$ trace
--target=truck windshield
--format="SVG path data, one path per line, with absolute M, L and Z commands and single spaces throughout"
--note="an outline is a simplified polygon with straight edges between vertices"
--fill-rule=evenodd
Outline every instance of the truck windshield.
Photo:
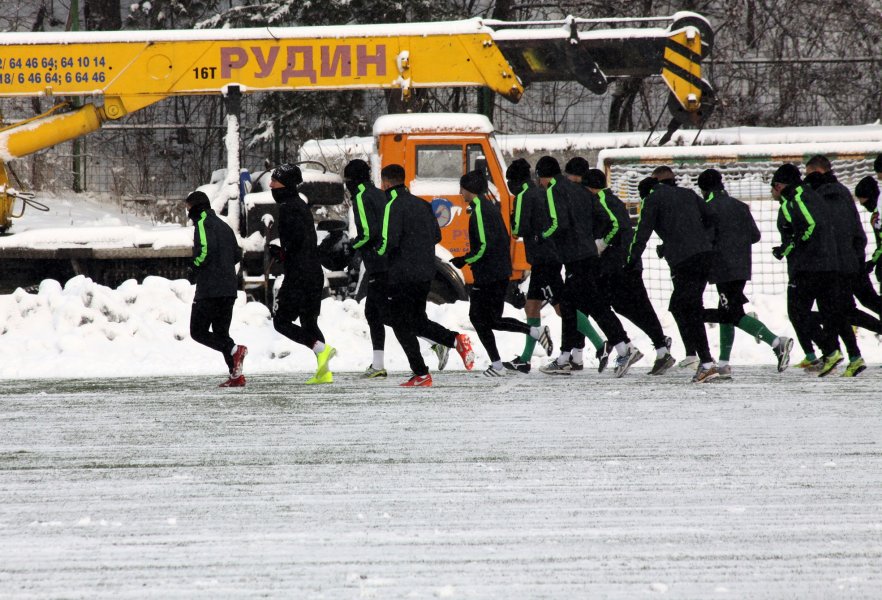
M 461 145 L 423 145 L 416 148 L 416 176 L 420 178 L 430 178 L 459 179 L 463 174 L 463 150 Z

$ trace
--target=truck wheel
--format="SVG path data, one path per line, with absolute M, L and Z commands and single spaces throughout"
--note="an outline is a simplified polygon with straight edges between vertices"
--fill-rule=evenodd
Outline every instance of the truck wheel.
M 436 257 L 435 261 L 436 271 L 427 300 L 436 304 L 454 303 L 458 300 L 468 300 L 468 293 L 465 284 L 459 273 L 453 266 L 446 262 L 442 261 Z

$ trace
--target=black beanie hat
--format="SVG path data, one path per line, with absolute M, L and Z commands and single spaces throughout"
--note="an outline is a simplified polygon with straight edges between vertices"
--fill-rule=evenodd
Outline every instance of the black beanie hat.
M 210 201 L 208 197 L 204 192 L 200 191 L 194 191 L 189 194 L 186 199 L 187 204 L 192 207 L 203 205 L 210 205 Z
M 795 185 L 801 183 L 801 175 L 799 169 L 794 165 L 790 163 L 785 163 L 778 168 L 775 172 L 772 179 L 772 183 L 780 183 L 786 185 Z
M 606 177 L 603 171 L 596 169 L 589 169 L 583 177 L 582 184 L 593 189 L 605 189 L 607 185 Z
M 707 169 L 700 174 L 697 181 L 697 185 L 702 191 L 707 192 L 723 189 L 722 176 L 716 169 Z
M 301 170 L 298 166 L 288 163 L 277 166 L 272 173 L 271 177 L 281 183 L 287 188 L 294 188 L 303 181 Z
M 460 187 L 479 196 L 487 193 L 488 189 L 487 179 L 481 170 L 472 170 L 460 178 Z
M 529 181 L 531 177 L 531 169 L 529 164 L 525 159 L 521 158 L 512 162 L 506 170 L 506 180 L 517 182 Z
M 866 176 L 859 181 L 854 190 L 855 197 L 863 198 L 867 200 L 863 205 L 868 210 L 872 211 L 876 209 L 880 192 L 878 184 L 874 176 Z
M 584 177 L 588 172 L 590 167 L 587 160 L 582 157 L 574 157 L 567 162 L 565 168 L 566 174 Z
M 352 159 L 345 167 L 343 173 L 344 179 L 348 179 L 358 183 L 370 181 L 371 177 L 370 166 L 364 160 L 358 159 Z
M 879 154 L 874 161 L 874 172 L 878 173 L 882 173 L 882 154 Z
M 653 177 L 647 177 L 639 182 L 638 187 L 638 192 L 640 199 L 645 199 L 649 194 L 654 187 L 659 183 L 657 179 Z
M 536 168 L 537 175 L 542 178 L 549 178 L 561 174 L 561 170 L 558 161 L 554 158 L 550 156 L 542 156 L 537 163 Z

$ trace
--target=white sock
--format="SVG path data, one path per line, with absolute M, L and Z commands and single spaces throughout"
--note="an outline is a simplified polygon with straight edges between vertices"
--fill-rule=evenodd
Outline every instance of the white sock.
M 627 346 L 624 342 L 620 342 L 615 345 L 615 349 L 618 355 L 620 356 L 624 356 L 628 351 Z
M 321 341 L 317 341 L 312 348 L 313 352 L 317 355 L 322 352 L 325 348 L 325 344 Z
M 530 336 L 535 339 L 537 340 L 540 338 L 541 334 L 542 328 L 538 326 L 531 326 L 530 329 Z
M 720 360 L 717 364 L 718 367 L 724 367 L 728 365 L 729 363 L 729 361 Z
M 583 363 L 583 348 L 575 348 L 571 350 L 571 359 L 576 363 Z
M 375 369 L 380 370 L 384 369 L 384 350 L 373 350 L 373 356 L 372 367 Z
M 568 363 L 571 354 L 569 351 L 565 351 L 560 354 L 556 360 L 557 364 L 560 365 L 564 365 Z
M 660 348 L 656 348 L 657 358 L 664 358 L 668 353 L 667 348 L 663 346 L 663 347 Z
M 712 362 L 701 363 L 702 368 L 707 369 L 711 368 L 715 364 Z
M 231 356 L 234 356 L 238 348 L 238 345 L 234 345 L 230 353 Z
M 504 367 L 503 368 L 502 362 L 501 360 L 497 360 L 492 362 L 492 368 L 498 371 L 502 371 Z
M 773 342 L 772 345 L 772 347 L 773 349 L 778 347 L 781 343 L 780 337 L 776 337 Z

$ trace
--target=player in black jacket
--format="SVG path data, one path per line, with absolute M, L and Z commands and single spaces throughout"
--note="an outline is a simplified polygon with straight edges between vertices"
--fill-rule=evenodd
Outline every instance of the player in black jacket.
M 491 361 L 491 365 L 483 372 L 486 377 L 502 377 L 506 373 L 498 352 L 493 330 L 516 332 L 530 335 L 542 345 L 548 355 L 553 350 L 549 327 L 530 326 L 513 318 L 502 317 L 506 293 L 512 271 L 510 253 L 511 241 L 497 205 L 488 195 L 487 180 L 482 172 L 476 170 L 468 173 L 460 179 L 461 195 L 468 204 L 470 250 L 466 255 L 452 258 L 450 262 L 459 269 L 470 266 L 473 277 L 473 283 L 470 295 L 470 306 L 469 317 Z
M 566 269 L 565 290 L 561 309 L 563 337 L 562 351 L 559 357 L 541 369 L 544 373 L 555 374 L 559 373 L 570 374 L 566 366 L 569 361 L 570 348 L 579 346 L 577 310 L 594 319 L 618 354 L 616 365 L 616 376 L 621 377 L 643 355 L 631 346 L 620 321 L 604 301 L 598 289 L 596 280 L 599 266 L 599 258 L 594 238 L 595 227 L 602 231 L 610 226 L 608 216 L 594 205 L 587 190 L 563 176 L 558 161 L 551 156 L 543 156 L 537 163 L 537 175 L 550 203 L 556 207 L 552 224 L 546 236 L 552 238 Z
M 382 228 L 386 197 L 385 193 L 372 184 L 369 164 L 360 159 L 354 159 L 345 166 L 343 174 L 345 185 L 350 194 L 357 235 L 352 247 L 359 252 L 365 267 L 366 292 L 364 313 L 368 323 L 373 350 L 372 361 L 363 374 L 363 378 L 384 378 L 388 375 L 384 365 L 385 325 L 388 320 L 388 262 L 386 258 L 378 255 L 377 250 L 382 241 Z
M 237 345 L 228 333 L 238 289 L 238 278 L 235 267 L 243 256 L 233 231 L 211 208 L 209 198 L 200 190 L 187 195 L 186 202 L 189 217 L 194 225 L 193 269 L 196 287 L 190 320 L 190 335 L 193 340 L 221 353 L 229 370 L 229 379 L 219 387 L 244 387 L 246 382 L 243 372 L 243 364 L 248 348 L 243 345 Z
M 426 302 L 435 273 L 435 245 L 441 241 L 441 232 L 430 205 L 409 192 L 404 184 L 405 172 L 402 166 L 392 163 L 381 170 L 382 184 L 388 198 L 384 211 L 381 245 L 378 250 L 378 255 L 389 257 L 389 288 L 388 309 L 393 330 L 407 357 L 413 373 L 412 377 L 401 385 L 405 387 L 427 387 L 432 385 L 432 378 L 420 353 L 419 336 L 449 348 L 456 348 L 467 370 L 471 370 L 474 363 L 474 355 L 469 337 L 465 334 L 453 332 L 428 319 L 426 312 Z
M 650 375 L 661 375 L 676 363 L 670 352 L 671 339 L 665 335 L 661 324 L 649 298 L 642 276 L 642 262 L 638 261 L 635 267 L 626 271 L 624 267 L 627 260 L 628 244 L 633 238 L 633 228 L 627 207 L 607 186 L 606 175 L 600 169 L 589 169 L 581 181 L 609 216 L 612 225 L 607 232 L 598 232 L 595 242 L 600 253 L 600 265 L 599 286 L 606 300 L 616 313 L 630 320 L 650 338 L 656 350 L 656 357 Z
M 270 246 L 271 254 L 283 263 L 284 279 L 278 295 L 278 305 L 274 318 L 274 327 L 280 333 L 313 351 L 317 361 L 316 374 L 305 383 L 312 384 L 333 383 L 333 376 L 329 368 L 329 361 L 336 353 L 335 348 L 327 344 L 317 322 L 320 312 L 324 277 L 318 254 L 316 233 L 312 212 L 298 193 L 297 187 L 302 181 L 302 175 L 298 166 L 286 163 L 276 168 L 272 173 L 270 186 L 273 199 L 279 204 L 279 246 Z M 299 319 L 300 327 L 293 322 Z
M 772 251 L 777 258 L 791 257 L 788 268 L 792 270 L 791 285 L 796 289 L 795 311 L 800 322 L 811 323 L 811 307 L 817 301 L 821 325 L 820 340 L 814 335 L 824 353 L 823 364 L 818 376 L 827 376 L 843 359 L 837 339 L 842 338 L 855 364 L 845 371 L 846 376 L 853 376 L 865 369 L 856 342 L 854 332 L 848 322 L 848 314 L 842 311 L 839 299 L 839 261 L 835 231 L 830 213 L 829 203 L 802 182 L 798 169 L 790 163 L 780 166 L 772 178 L 773 197 L 783 201 L 781 211 L 792 232 L 789 240 Z
M 718 377 L 717 367 L 710 353 L 704 321 L 703 294 L 707 284 L 713 255 L 711 235 L 712 215 L 703 200 L 691 190 L 677 186 L 673 172 L 668 166 L 655 168 L 652 174 L 659 182 L 643 201 L 637 226 L 628 252 L 627 269 L 635 269 L 652 233 L 656 232 L 663 243 L 663 255 L 670 267 L 673 286 L 669 309 L 675 319 L 686 349 L 697 352 L 700 363 L 692 382 L 702 383 Z
M 855 203 L 849 190 L 839 182 L 832 170 L 832 164 L 825 156 L 817 155 L 807 161 L 805 183 L 827 200 L 836 236 L 841 280 L 839 302 L 841 311 L 848 315 L 850 324 L 882 335 L 882 323 L 878 318 L 858 309 L 855 303 L 856 296 L 862 305 L 879 315 L 882 310 L 882 300 L 872 287 L 864 285 L 868 280 L 865 272 L 867 237 L 860 219 Z
M 879 210 L 878 201 L 880 190 L 876 179 L 871 176 L 866 176 L 859 181 L 854 190 L 854 196 L 871 215 L 870 222 L 875 241 L 875 249 L 870 258 L 866 260 L 864 268 L 865 276 L 856 289 L 856 296 L 859 288 L 864 288 L 868 286 L 870 291 L 876 293 L 875 286 L 870 282 L 869 274 L 874 272 L 877 282 L 882 281 L 882 263 L 879 259 L 882 255 L 882 221 Z
M 720 350 L 718 369 L 721 378 L 731 378 L 731 367 L 729 361 L 737 327 L 769 345 L 776 356 L 778 372 L 782 372 L 789 366 L 789 356 L 794 342 L 790 337 L 776 335 L 754 316 L 745 314 L 743 306 L 748 300 L 744 293 L 745 287 L 752 274 L 752 257 L 751 246 L 760 241 L 761 235 L 748 205 L 729 195 L 723 184 L 721 174 L 716 169 L 707 169 L 699 175 L 697 183 L 708 206 L 714 214 L 713 220 L 715 231 L 713 236 L 715 255 L 709 281 L 715 284 L 719 295 L 718 309 L 705 309 L 705 322 L 720 323 Z

